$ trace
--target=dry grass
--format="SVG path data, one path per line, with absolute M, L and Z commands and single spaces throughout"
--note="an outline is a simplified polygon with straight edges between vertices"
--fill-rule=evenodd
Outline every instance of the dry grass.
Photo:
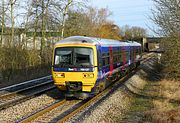
M 180 88 L 179 90 L 180 86 L 180 82 L 176 81 L 172 81 L 162 80 L 160 83 L 160 88 L 161 86 L 160 93 L 163 97 L 166 97 L 170 99 L 177 99 L 175 100 L 180 99 Z
M 151 111 L 147 113 L 149 115 L 150 113 L 152 120 L 152 122 L 159 123 L 179 123 L 180 121 L 180 107 L 173 108 L 171 109 L 167 108 L 167 109 L 163 107 L 162 109 L 159 109 L 155 111 L 156 110 Z
M 160 123 L 180 123 L 180 105 L 178 104 L 174 104 L 169 101 L 172 100 L 179 100 L 180 98 L 180 89 L 179 91 L 180 86 L 180 82 L 176 81 L 173 81 L 163 80 L 159 82 L 160 86 L 158 94 L 158 96 L 165 98 L 167 99 L 163 100 L 153 100 L 154 110 L 153 110 L 146 112 L 146 116 L 151 116 L 153 122 Z

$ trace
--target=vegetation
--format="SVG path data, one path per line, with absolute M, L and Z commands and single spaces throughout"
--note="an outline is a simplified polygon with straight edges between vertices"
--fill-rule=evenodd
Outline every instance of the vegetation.
M 158 71 L 156 76 L 154 73 L 152 77 L 151 74 L 149 77 L 150 80 L 145 81 L 147 82 L 147 83 L 143 89 L 137 94 L 135 96 L 133 99 L 133 103 L 131 105 L 130 109 L 127 114 L 127 120 L 126 122 L 130 121 L 133 122 L 144 122 L 163 123 L 175 123 L 180 121 L 179 119 L 180 117 L 180 108 L 179 104 L 180 100 L 179 93 L 180 95 L 179 86 L 179 82 L 177 81 L 168 81 L 164 79 L 163 80 L 157 79 L 159 78 L 158 73 L 159 75 Z M 152 80 L 152 78 L 153 78 L 155 79 Z
M 123 39 L 132 40 L 139 39 L 143 37 L 146 37 L 147 35 L 147 30 L 143 28 L 135 26 L 129 27 L 131 26 L 126 25 L 122 27 L 120 32 L 122 36 Z
M 180 50 L 180 13 L 179 15 L 180 9 L 180 1 L 178 0 L 152 0 L 154 1 L 156 5 L 156 9 L 154 10 L 153 11 L 153 18 L 152 18 L 154 21 L 159 27 L 159 29 L 155 31 L 157 32 L 157 33 L 166 37 L 162 42 L 163 47 L 165 52 L 162 56 L 161 62 L 165 67 L 164 71 L 165 75 L 166 78 L 171 79 L 175 79 L 179 80 L 180 78 L 180 55 L 179 56 Z

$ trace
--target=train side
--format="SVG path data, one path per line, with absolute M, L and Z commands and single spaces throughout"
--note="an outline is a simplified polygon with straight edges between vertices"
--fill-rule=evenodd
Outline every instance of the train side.
M 58 42 L 55 46 L 54 51 L 52 67 L 52 72 L 54 83 L 60 90 L 65 91 L 66 96 L 70 97 L 74 96 L 80 98 L 87 97 L 98 93 L 106 88 L 110 84 L 116 80 L 120 78 L 126 74 L 131 70 L 135 68 L 140 64 L 141 50 L 141 46 L 138 42 L 123 41 L 119 41 L 107 39 L 101 39 L 88 37 L 78 36 L 73 36 Z

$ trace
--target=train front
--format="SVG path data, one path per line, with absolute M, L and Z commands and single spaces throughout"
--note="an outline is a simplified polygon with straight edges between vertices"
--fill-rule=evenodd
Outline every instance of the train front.
M 55 46 L 54 52 L 52 72 L 54 83 L 60 90 L 65 91 L 65 95 L 68 97 L 77 97 L 79 98 L 89 96 L 95 84 L 97 77 L 97 58 L 96 47 L 92 45 L 89 45 L 85 43 L 81 43 L 83 44 L 60 44 Z

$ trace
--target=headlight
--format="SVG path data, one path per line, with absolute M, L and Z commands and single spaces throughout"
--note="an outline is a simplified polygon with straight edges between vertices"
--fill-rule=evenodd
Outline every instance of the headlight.
M 55 77 L 60 78 L 65 78 L 65 73 L 55 73 Z
M 83 73 L 83 78 L 93 78 L 94 76 L 94 74 L 92 73 Z

